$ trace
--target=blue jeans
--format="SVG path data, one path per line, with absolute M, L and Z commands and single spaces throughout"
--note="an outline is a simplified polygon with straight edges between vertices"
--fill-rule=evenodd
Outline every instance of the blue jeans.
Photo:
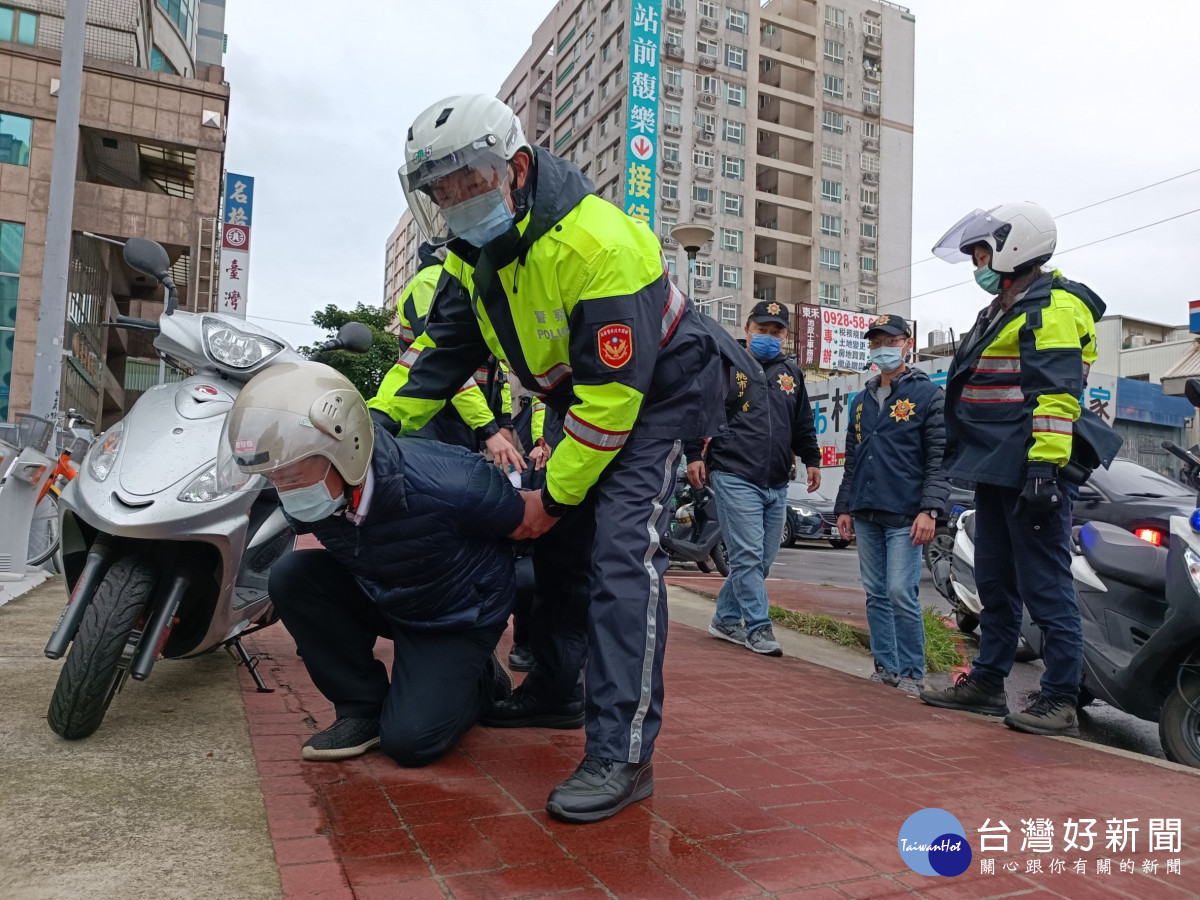
M 786 486 L 776 489 L 760 487 L 726 472 L 713 472 L 711 478 L 716 497 L 719 522 L 727 550 L 730 572 L 717 597 L 716 619 L 723 624 L 734 626 L 743 622 L 748 633 L 760 626 L 770 623 L 765 579 L 777 555 L 786 513 Z
M 856 515 L 853 521 L 858 548 L 861 576 L 865 590 L 871 650 L 875 663 L 886 671 L 921 681 L 925 675 L 924 633 L 922 613 L 918 596 L 922 562 L 922 548 L 913 545 L 909 527 L 886 528 Z
M 1041 694 L 1049 699 L 1077 700 L 1082 668 L 1082 644 L 1081 623 L 1070 568 L 1070 540 L 1073 502 L 1079 490 L 1072 484 L 1061 485 L 1069 501 L 1036 532 L 1026 513 L 1016 513 L 1020 489 L 981 484 L 976 489 L 976 577 L 982 608 L 980 619 L 980 650 L 971 672 L 994 686 L 1002 685 L 1013 664 L 1022 622 L 1022 603 L 1044 634 L 1043 659 L 1046 667 L 1040 684 Z

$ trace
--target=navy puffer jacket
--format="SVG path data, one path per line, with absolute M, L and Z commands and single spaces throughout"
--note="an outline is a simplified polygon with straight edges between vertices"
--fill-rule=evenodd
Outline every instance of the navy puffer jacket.
M 358 525 L 340 513 L 314 523 L 292 522 L 298 532 L 311 532 L 351 574 L 391 621 L 408 628 L 451 629 L 487 626 L 507 620 L 514 596 L 513 547 L 505 537 L 523 521 L 524 501 L 498 468 L 476 453 L 433 441 L 407 437 L 396 438 L 376 424 L 372 463 L 373 483 L 364 518 Z

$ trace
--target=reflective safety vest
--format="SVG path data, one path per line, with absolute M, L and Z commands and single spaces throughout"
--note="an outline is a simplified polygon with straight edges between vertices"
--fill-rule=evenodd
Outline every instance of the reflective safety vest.
M 405 432 L 421 427 L 490 353 L 505 362 L 524 386 L 565 417 L 564 438 L 547 465 L 547 488 L 554 501 L 579 504 L 636 428 L 643 436 L 678 440 L 715 433 L 724 421 L 721 405 L 722 377 L 715 341 L 701 324 L 689 301 L 667 278 L 659 241 L 647 226 L 592 193 L 593 186 L 573 165 L 538 149 L 534 205 L 510 234 L 490 244 L 485 254 L 458 242 L 452 243 L 428 325 L 384 379 L 379 392 L 369 405 L 400 421 Z
M 1010 309 L 987 321 L 983 312 L 957 354 L 948 375 L 946 406 L 947 437 L 946 466 L 948 476 L 962 480 L 1013 487 L 1024 484 L 1026 461 L 1047 462 L 1062 467 L 1071 459 L 1074 423 L 1080 416 L 1080 398 L 1086 385 L 1087 374 L 1097 355 L 1095 322 L 1103 313 L 1104 303 L 1084 285 L 1067 280 L 1057 271 L 1040 276 Z

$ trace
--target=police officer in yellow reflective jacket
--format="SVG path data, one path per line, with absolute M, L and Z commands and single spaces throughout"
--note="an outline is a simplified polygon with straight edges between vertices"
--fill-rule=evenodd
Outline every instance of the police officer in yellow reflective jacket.
M 474 450 L 486 446 L 497 465 L 501 467 L 519 462 L 519 454 L 512 443 L 511 398 L 506 372 L 492 356 L 451 398 L 451 402 L 417 433 L 422 436 Z M 425 329 L 425 324 L 442 271 L 446 250 L 423 243 L 418 247 L 418 271 L 398 296 L 396 306 L 400 350 L 401 355 Z
M 450 248 L 425 329 L 385 378 L 372 407 L 411 430 L 423 426 L 490 353 L 505 361 L 520 382 L 564 417 L 564 435 L 546 465 L 546 488 L 525 493 L 526 516 L 518 535 L 539 538 L 534 554 L 539 609 L 530 639 L 536 665 L 512 700 L 489 715 L 491 725 L 577 727 L 586 720 L 586 756 L 574 774 L 552 791 L 546 808 L 554 816 L 577 823 L 604 819 L 654 790 L 650 758 L 661 721 L 663 655 L 667 622 L 663 576 L 668 560 L 660 545 L 682 439 L 714 434 L 723 426 L 722 371 L 716 335 L 667 277 L 659 243 L 649 228 L 594 194 L 594 186 L 575 166 L 527 143 L 519 120 L 507 105 L 485 94 L 448 97 L 419 115 L 408 132 L 401 180 L 410 209 L 428 241 Z M 579 681 L 586 660 L 586 704 Z
M 1104 304 L 1087 288 L 1043 267 L 1055 250 L 1057 231 L 1051 215 L 1033 203 L 1013 203 L 971 213 L 952 228 L 933 251 L 949 260 L 971 259 L 978 285 L 995 296 L 959 347 L 948 376 L 946 395 L 946 475 L 976 484 L 976 577 L 982 603 L 980 652 L 968 674 L 947 690 L 922 692 L 921 698 L 931 705 L 1003 716 L 1010 727 L 1035 734 L 1077 733 L 1076 704 L 1082 667 L 1081 625 L 1070 573 L 1070 529 L 1078 466 L 1072 466 L 1076 425 L 1088 371 L 1096 356 L 1095 320 L 1103 314 Z M 1045 669 L 1039 691 L 1024 710 L 1009 714 L 1003 683 L 1013 664 L 1022 618 L 1022 602 L 1045 635 Z

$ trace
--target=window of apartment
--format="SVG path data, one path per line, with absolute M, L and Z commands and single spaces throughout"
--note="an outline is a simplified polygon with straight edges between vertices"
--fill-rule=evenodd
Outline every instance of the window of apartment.
M 860 236 L 864 238 L 873 239 L 877 239 L 877 224 L 870 222 L 862 222 L 860 225 Z
M 667 273 L 670 278 L 674 279 L 677 269 L 677 260 L 674 254 L 665 255 Z M 664 233 L 669 234 L 669 232 L 665 232 Z
M 845 28 L 846 20 L 846 14 L 844 9 L 834 7 L 830 6 L 826 6 L 825 13 L 825 25 L 838 28 Z
M 19 290 L 19 279 L 23 253 L 24 225 L 4 222 L 0 226 L 0 421 L 7 421 L 9 410 L 11 375 L 15 341 L 15 327 Z
M 697 5 L 698 16 L 716 19 L 719 18 L 719 4 L 713 0 L 698 0 Z
M 742 280 L 742 268 L 738 266 L 724 265 L 719 266 L 720 278 L 720 285 L 727 288 L 740 289 Z
M 860 269 L 864 272 L 876 272 L 876 257 L 873 255 L 862 255 L 860 258 Z
M 730 83 L 726 85 L 726 100 L 730 105 L 744 108 L 746 104 L 746 89 L 744 86 Z
M 819 282 L 819 298 L 821 302 L 825 304 L 840 303 L 841 297 L 841 289 L 839 284 L 834 284 L 826 282 Z
M 868 87 L 864 86 L 862 90 L 862 99 L 864 103 L 879 105 L 881 101 L 881 96 L 879 88 L 875 87 Z
M 611 155 L 611 161 L 615 164 L 619 162 L 621 146 L 620 143 L 617 143 L 612 146 Z
M 664 71 L 664 83 L 671 86 L 682 87 L 682 69 L 674 66 L 665 66 Z
M 844 118 L 843 114 L 827 110 L 823 112 L 822 123 L 822 130 L 840 134 L 844 132 Z
M 681 13 L 685 11 L 685 6 L 683 0 L 667 0 L 667 7 L 668 11 Z
M 678 200 L 678 181 L 673 179 L 668 179 L 664 178 L 662 181 L 661 192 L 662 199 Z
M 589 46 L 593 43 L 594 39 L 594 29 L 589 29 L 585 36 L 585 40 L 584 43 L 585 47 Z
M 676 162 L 680 162 L 680 145 L 676 142 L 665 141 L 662 146 L 662 153 L 664 161 Z
M 35 44 L 38 20 L 38 16 L 34 13 L 13 9 L 9 7 L 0 6 L 0 40 L 13 42 L 31 46 Z
M 708 75 L 697 73 L 695 77 L 695 85 L 698 92 L 713 94 L 719 94 L 721 90 L 721 81 L 719 77 L 712 75 Z
M 862 171 L 878 173 L 880 170 L 880 159 L 878 155 L 866 153 L 860 153 L 860 164 Z
M 724 120 L 723 125 L 723 139 L 727 141 L 743 145 L 744 141 L 745 127 L 743 123 L 728 120 Z
M 693 185 L 692 190 L 692 200 L 698 203 L 703 203 L 712 204 L 714 199 L 714 191 L 712 188 L 700 185 Z
M 739 180 L 739 181 L 744 179 L 745 166 L 743 158 L 738 157 L 723 156 L 723 177 Z
M 839 63 L 844 62 L 845 50 L 845 46 L 842 42 L 826 39 L 824 42 L 824 56 L 827 61 Z
M 712 264 L 711 260 L 707 261 L 697 259 L 694 264 L 695 276 L 698 278 L 712 278 Z
M 878 38 L 882 36 L 882 24 L 880 20 L 871 16 L 863 16 L 862 32 L 865 36 Z
M 666 124 L 682 125 L 681 107 L 677 105 L 665 104 L 663 120 Z
M 842 226 L 841 217 L 827 214 L 821 214 L 820 221 L 820 230 L 821 234 L 831 236 L 840 236 L 842 231 Z
M 734 229 L 727 229 L 722 227 L 720 231 L 720 243 L 721 249 L 738 253 L 742 252 L 743 244 L 743 231 Z
M 723 325 L 736 325 L 740 324 L 740 305 L 732 302 L 721 302 L 720 320 Z
M 823 79 L 823 91 L 824 95 L 840 99 L 844 98 L 844 78 L 826 74 Z
M 726 192 L 722 192 L 723 200 L 723 211 L 727 214 L 741 216 L 743 213 L 743 195 L 736 193 Z
M 870 309 L 875 308 L 877 301 L 877 296 L 876 292 L 859 289 L 858 294 L 858 303 L 860 307 Z
M 864 121 L 862 123 L 862 135 L 867 138 L 878 139 L 879 137 L 879 126 L 878 122 Z
M 682 48 L 683 44 L 683 29 L 677 26 L 668 26 L 664 36 L 666 44 L 678 48 Z
M 819 253 L 819 268 L 823 270 L 837 271 L 841 271 L 841 254 L 840 250 L 821 247 Z
M 745 49 L 740 47 L 726 45 L 726 55 L 725 60 L 727 67 L 737 70 L 746 71 L 745 54 Z
M 193 39 L 192 26 L 195 19 L 197 0 L 157 0 L 158 5 L 166 12 L 167 16 L 176 26 L 186 42 L 190 43 Z
M 671 216 L 663 215 L 660 217 L 661 227 L 660 234 L 664 236 L 669 236 L 672 228 L 676 226 L 678 221 L 676 216 Z
M 0 112 L 0 163 L 24 166 L 28 166 L 31 144 L 32 120 L 28 118 Z
M 747 11 L 732 9 L 727 10 L 726 26 L 729 30 L 739 32 L 744 34 L 748 32 L 748 15 Z
M 843 161 L 843 150 L 839 147 L 828 145 L 822 146 L 822 162 L 834 166 L 842 167 Z
M 836 181 L 821 179 L 821 195 L 823 200 L 835 203 L 841 203 L 842 193 L 842 184 Z
M 702 38 L 698 38 L 697 43 L 697 47 L 698 53 L 709 55 L 715 57 L 719 55 L 719 43 L 714 39 Z
M 696 126 L 701 130 L 707 132 L 715 133 L 716 125 L 716 115 L 697 110 L 694 120 Z
M 715 164 L 715 154 L 713 151 L 700 148 L 694 148 L 692 155 L 692 161 L 694 165 L 712 168 Z
M 606 63 L 611 60 L 613 51 L 613 41 L 610 40 L 602 45 L 600 53 L 601 59 L 602 62 Z
M 878 205 L 878 190 L 872 188 L 860 187 L 860 202 L 865 204 Z

